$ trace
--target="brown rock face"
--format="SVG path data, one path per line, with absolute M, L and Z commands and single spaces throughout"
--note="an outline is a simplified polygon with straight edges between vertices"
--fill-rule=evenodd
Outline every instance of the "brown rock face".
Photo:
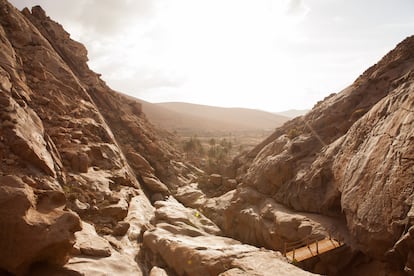
M 165 263 L 179 275 L 239 275 L 243 273 L 247 275 L 315 275 L 301 270 L 285 262 L 284 258 L 279 253 L 242 244 L 236 240 L 215 235 L 219 233 L 219 229 L 210 221 L 196 210 L 187 208 L 172 199 L 164 202 L 157 202 L 153 224 L 157 227 L 144 232 L 144 245 L 151 252 L 153 265 Z
M 164 131 L 162 136 L 146 119 L 140 103 L 136 100 L 111 90 L 87 65 L 87 51 L 83 45 L 70 39 L 69 34 L 57 23 L 51 20 L 40 7 L 18 11 L 5 0 L 0 0 L 0 213 L 0 274 L 6 271 L 19 274 L 29 272 L 34 263 L 37 271 L 47 271 L 47 275 L 54 275 L 43 263 L 62 265 L 67 261 L 70 253 L 75 254 L 66 265 L 67 269 L 88 275 L 105 274 L 122 275 L 145 274 L 136 262 L 140 247 L 138 243 L 154 212 L 148 198 L 161 199 L 188 182 L 192 169 L 181 162 L 178 152 L 166 141 L 172 137 Z M 74 238 L 74 232 L 80 230 L 80 219 L 66 208 L 71 208 L 90 226 Z M 71 248 L 77 238 L 76 247 Z
M 41 190 L 32 188 L 21 179 L 15 176 L 0 176 L 0 233 L 1 237 L 0 248 L 0 267 L 10 272 L 18 274 L 24 273 L 33 262 L 45 261 L 50 263 L 62 265 L 68 260 L 68 254 L 72 247 L 75 241 L 73 233 L 81 229 L 78 215 L 64 210 L 65 198 L 62 192 L 51 190 Z
M 341 193 L 341 204 L 348 222 L 348 227 L 360 246 L 371 254 L 380 257 L 388 250 L 392 248 L 396 242 L 414 223 L 412 215 L 408 212 L 413 209 L 413 199 L 414 185 L 412 180 L 414 148 L 414 77 L 411 73 L 406 76 L 406 81 L 376 105 L 363 117 L 352 126 L 340 144 L 340 150 L 336 155 L 332 167 L 335 182 L 333 183 Z M 414 251 L 410 250 L 404 258 L 408 258 Z
M 257 202 L 265 202 L 267 197 L 298 211 L 312 212 L 346 219 L 346 224 L 350 234 L 349 244 L 376 259 L 388 261 L 397 266 L 396 270 L 412 269 L 412 250 L 405 246 L 399 251 L 397 244 L 412 244 L 411 236 L 403 236 L 413 226 L 413 221 L 409 214 L 413 207 L 413 197 L 414 187 L 412 179 L 413 163 L 413 146 L 414 42 L 414 37 L 409 37 L 402 42 L 379 62 L 365 72 L 349 87 L 337 94 L 333 94 L 317 104 L 308 114 L 288 122 L 249 153 L 236 158 L 233 164 L 233 175 L 242 183 L 237 190 L 252 189 L 259 194 Z M 260 243 L 270 247 L 270 243 L 257 234 L 249 242 Z M 237 215 L 240 220 L 234 220 L 229 229 L 237 229 L 246 223 L 240 222 L 241 215 Z M 242 210 L 248 207 L 246 202 L 235 209 Z M 234 207 L 233 202 L 224 209 L 229 210 Z M 249 224 L 252 232 L 257 233 L 253 225 Z M 258 217 L 258 222 L 265 219 Z M 260 214 L 259 210 L 252 213 Z
M 98 232 L 125 236 L 129 229 L 128 223 L 123 221 L 128 216 L 131 198 L 139 198 L 140 217 L 132 216 L 135 223 L 131 228 L 136 232 L 150 218 L 152 210 L 149 201 L 142 194 L 136 175 L 147 174 L 159 177 L 151 162 L 162 164 L 164 172 L 174 170 L 165 156 L 172 157 L 172 153 L 165 154 L 166 143 L 157 141 L 156 134 L 141 112 L 139 104 L 111 90 L 87 67 L 87 52 L 83 45 L 72 40 L 60 25 L 51 20 L 40 7 L 34 7 L 31 12 L 27 8 L 21 13 L 4 0 L 0 0 L 0 186 L 2 190 L 0 204 L 1 221 L 0 226 L 0 270 L 23 274 L 33 263 L 46 262 L 62 265 L 66 262 L 74 241 L 73 232 L 80 230 L 80 222 L 78 217 L 66 209 L 66 203 L 84 219 L 94 224 Z M 123 112 L 112 116 L 124 118 L 122 125 L 113 132 L 100 112 L 122 110 Z M 124 149 L 135 157 L 133 171 L 124 155 Z M 129 148 L 125 141 L 117 142 L 118 135 L 123 135 L 133 147 Z M 152 162 L 146 160 L 147 156 L 155 156 Z M 91 95 L 100 99 L 96 103 Z

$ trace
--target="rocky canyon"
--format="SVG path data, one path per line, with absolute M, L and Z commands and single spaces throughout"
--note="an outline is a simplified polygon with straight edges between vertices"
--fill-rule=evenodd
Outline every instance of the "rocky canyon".
M 318 102 L 310 112 L 285 123 L 266 139 L 251 150 L 238 155 L 222 175 L 209 175 L 187 160 L 176 144 L 174 135 L 153 125 L 147 118 L 139 101 L 111 89 L 88 65 L 87 49 L 75 40 L 39 6 L 19 11 L 5 0 L 0 0 L 0 273 L 10 275 L 335 275 L 414 275 L 414 37 L 408 37 L 345 89 Z M 287 244 L 307 240 L 322 240 L 328 238 L 341 242 L 341 247 L 301 262 L 284 257 Z

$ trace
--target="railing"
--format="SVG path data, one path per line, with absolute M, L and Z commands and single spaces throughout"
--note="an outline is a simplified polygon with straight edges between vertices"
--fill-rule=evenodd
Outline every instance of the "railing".
M 316 255 L 320 255 L 319 248 L 319 243 L 328 239 L 329 240 L 338 244 L 338 247 L 342 245 L 343 245 L 343 243 L 332 238 L 332 235 L 331 237 L 330 233 L 328 237 L 318 238 L 311 238 L 311 236 L 310 235 L 300 240 L 292 242 L 284 242 L 283 253 L 284 256 L 286 257 L 288 253 L 292 253 L 292 260 L 295 261 L 295 252 L 297 249 L 306 247 L 308 248 L 310 253 L 314 256 L 310 247 L 311 245 L 315 245 L 316 249 Z
M 306 247 L 304 246 L 309 247 L 310 244 L 316 243 L 317 252 L 319 255 L 318 241 L 320 240 L 316 238 L 311 239 L 310 236 L 308 236 L 300 240 L 292 242 L 284 242 L 283 254 L 286 258 L 287 253 L 292 251 L 293 253 L 293 259 L 295 259 L 295 250 L 299 248 Z

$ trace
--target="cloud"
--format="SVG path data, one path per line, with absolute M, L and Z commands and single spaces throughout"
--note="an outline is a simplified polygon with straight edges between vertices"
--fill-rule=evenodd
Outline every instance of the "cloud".
M 52 19 L 57 20 L 65 25 L 75 25 L 85 33 L 104 36 L 115 34 L 125 29 L 128 25 L 135 24 L 139 21 L 144 21 L 150 18 L 153 14 L 158 1 L 152 0 L 89 0 L 77 1 L 75 5 L 72 0 L 47 1 L 35 0 L 11 0 L 11 3 L 20 9 L 37 5 L 41 6 L 46 10 L 48 15 L 52 17 Z
M 125 63 L 121 58 L 120 60 L 109 60 L 99 66 L 99 72 L 107 72 L 103 74 L 103 76 L 110 86 L 118 90 L 128 93 L 142 94 L 149 90 L 164 88 L 177 88 L 183 85 L 185 78 L 174 71 L 162 67 L 158 68 L 156 65 L 142 64 L 143 65 Z M 117 70 L 113 70 L 113 68 L 117 68 Z
M 98 34 L 113 34 L 122 30 L 129 25 L 135 23 L 134 21 L 144 20 L 149 18 L 154 12 L 154 0 L 119 0 L 115 1 L 111 0 L 88 0 L 83 3 L 82 12 L 78 14 L 76 19 L 81 24 L 90 29 Z

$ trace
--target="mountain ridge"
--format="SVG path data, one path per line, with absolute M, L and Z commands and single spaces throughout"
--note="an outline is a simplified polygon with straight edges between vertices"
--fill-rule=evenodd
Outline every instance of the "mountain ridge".
M 219 132 L 224 133 L 249 131 L 272 130 L 286 122 L 289 118 L 260 110 L 245 108 L 229 108 L 179 102 L 153 103 L 149 103 L 142 100 L 138 100 L 142 102 L 144 111 L 151 122 L 160 127 L 172 131 L 177 131 L 180 133 L 209 133 Z

